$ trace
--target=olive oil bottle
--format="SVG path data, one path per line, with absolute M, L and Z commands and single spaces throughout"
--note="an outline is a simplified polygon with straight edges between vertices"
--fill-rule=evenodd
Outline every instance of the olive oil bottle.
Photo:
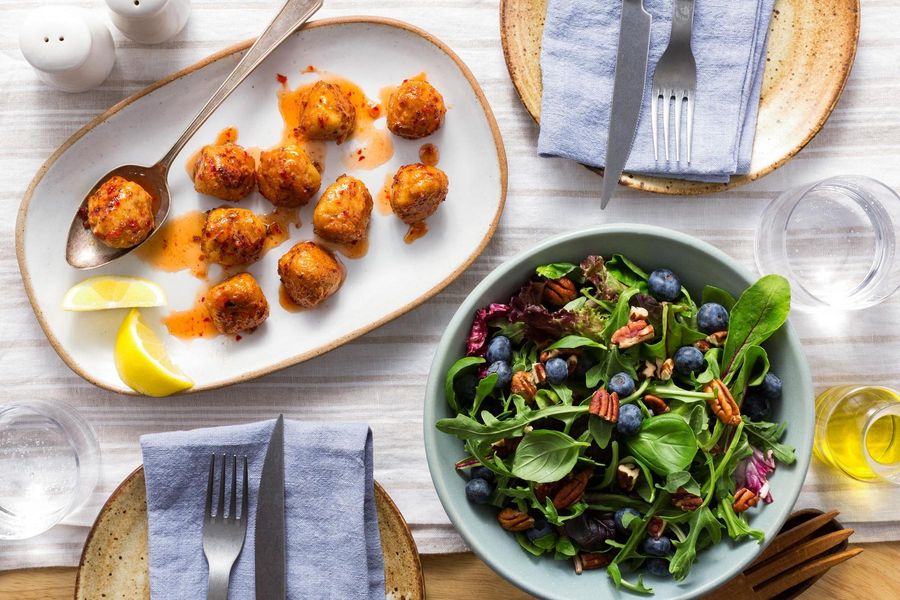
M 864 481 L 887 480 L 900 485 L 900 395 L 895 391 L 884 387 L 847 385 L 831 388 L 822 393 L 816 400 L 816 424 L 814 452 L 819 459 L 852 477 Z

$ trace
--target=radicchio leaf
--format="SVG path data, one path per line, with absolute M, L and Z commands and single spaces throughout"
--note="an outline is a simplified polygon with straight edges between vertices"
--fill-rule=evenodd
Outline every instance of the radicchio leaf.
M 582 273 L 585 281 L 591 283 L 595 289 L 597 298 L 608 301 L 615 301 L 620 293 L 627 288 L 624 284 L 613 277 L 607 271 L 604 260 L 601 256 L 593 255 L 584 259 L 581 264 Z
M 520 322 L 526 325 L 528 338 L 538 343 L 556 340 L 567 335 L 579 335 L 599 341 L 605 322 L 604 318 L 594 310 L 589 303 L 575 310 L 560 309 L 551 311 L 541 303 L 545 283 L 541 281 L 530 281 L 523 286 L 518 294 L 511 299 L 509 317 L 510 322 Z
M 566 522 L 564 528 L 566 533 L 582 550 L 591 551 L 600 551 L 608 548 L 606 541 L 615 539 L 615 522 L 611 513 L 601 513 L 590 511 Z
M 467 341 L 467 356 L 484 356 L 487 347 L 488 337 L 488 321 L 500 318 L 504 318 L 508 316 L 510 312 L 510 306 L 505 304 L 493 303 L 485 307 L 477 310 L 471 327 Z
M 767 478 L 775 471 L 776 465 L 771 449 L 764 454 L 760 449 L 754 447 L 752 455 L 740 462 L 735 470 L 734 475 L 737 488 L 746 488 L 750 491 L 757 494 L 765 503 L 770 504 L 774 501 Z

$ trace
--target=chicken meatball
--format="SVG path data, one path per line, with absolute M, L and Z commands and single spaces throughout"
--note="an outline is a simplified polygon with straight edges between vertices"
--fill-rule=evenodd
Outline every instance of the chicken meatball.
M 256 180 L 254 159 L 243 147 L 232 143 L 217 145 L 207 145 L 200 150 L 193 167 L 192 177 L 196 191 L 200 193 L 214 196 L 227 201 L 237 202 L 249 194 L 253 189 Z
M 339 144 L 348 138 L 355 126 L 356 114 L 355 108 L 347 96 L 338 85 L 322 81 L 319 81 L 312 86 L 303 102 L 300 114 L 299 125 L 300 133 L 309 140 L 334 140 Z
M 267 318 L 269 314 L 269 307 L 266 297 L 254 277 L 248 273 L 240 273 L 211 288 L 206 294 L 205 305 L 213 323 L 217 330 L 224 334 L 233 334 L 259 327 Z
M 435 167 L 419 163 L 403 166 L 398 170 L 393 179 L 391 188 L 390 201 L 392 210 L 401 220 L 410 225 L 424 220 L 435 212 L 439 206 L 446 198 L 448 191 L 448 178 L 443 171 Z
M 289 145 L 271 150 L 261 152 L 258 166 L 257 179 L 260 193 L 276 207 L 294 208 L 306 205 L 319 189 L 321 184 L 321 175 L 304 150 L 297 145 Z
M 442 96 L 429 82 L 421 80 L 406 80 L 394 91 L 389 100 L 387 110 L 387 127 L 393 134 L 410 139 L 418 139 L 433 134 L 442 124 L 446 110 Z
M 229 207 L 219 207 L 208 212 L 201 236 L 201 243 L 203 251 L 209 261 L 225 266 L 248 264 L 256 261 L 260 256 L 266 239 L 267 227 L 262 219 L 248 209 Z
M 313 216 L 314 233 L 329 241 L 343 244 L 358 242 L 366 237 L 373 206 L 372 196 L 363 182 L 351 176 L 342 175 L 324 191 L 315 208 Z
M 303 308 L 312 308 L 319 304 L 337 291 L 343 282 L 345 273 L 342 263 L 329 251 L 310 241 L 295 244 L 278 262 L 278 272 L 285 290 L 292 301 Z
M 87 223 L 96 238 L 105 245 L 115 248 L 129 248 L 137 245 L 147 238 L 154 227 L 154 216 L 153 197 L 138 184 L 118 176 L 114 176 L 100 185 L 87 201 Z

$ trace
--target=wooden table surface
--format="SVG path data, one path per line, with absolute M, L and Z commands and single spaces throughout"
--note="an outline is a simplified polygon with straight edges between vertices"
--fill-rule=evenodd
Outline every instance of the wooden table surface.
M 826 598 L 833 600 L 868 598 L 875 600 L 900 598 L 900 572 L 896 569 L 900 561 L 900 541 L 891 543 L 863 544 L 865 551 L 850 561 L 835 568 L 801 597 L 808 599 Z M 508 584 L 472 554 L 449 554 L 445 555 L 426 555 L 421 558 L 424 566 L 428 600 L 492 599 L 517 600 L 533 598 Z M 0 572 L 0 600 L 70 600 L 73 596 L 75 568 L 49 568 Z

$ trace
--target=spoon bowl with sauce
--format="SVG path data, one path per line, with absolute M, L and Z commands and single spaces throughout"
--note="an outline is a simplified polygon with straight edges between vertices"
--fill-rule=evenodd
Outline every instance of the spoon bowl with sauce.
M 167 178 L 172 163 L 188 141 L 218 107 L 259 64 L 292 33 L 304 23 L 322 6 L 323 0 L 287 0 L 283 7 L 229 75 L 162 159 L 153 166 L 125 165 L 119 166 L 100 178 L 85 197 L 74 217 L 69 232 L 66 248 L 66 260 L 73 268 L 88 269 L 99 267 L 129 253 L 150 238 L 160 227 L 167 218 L 171 204 Z M 96 238 L 87 224 L 87 208 L 88 198 L 107 181 L 116 176 L 138 184 L 152 197 L 154 205 L 154 229 L 141 243 L 128 248 L 116 248 L 108 246 Z

